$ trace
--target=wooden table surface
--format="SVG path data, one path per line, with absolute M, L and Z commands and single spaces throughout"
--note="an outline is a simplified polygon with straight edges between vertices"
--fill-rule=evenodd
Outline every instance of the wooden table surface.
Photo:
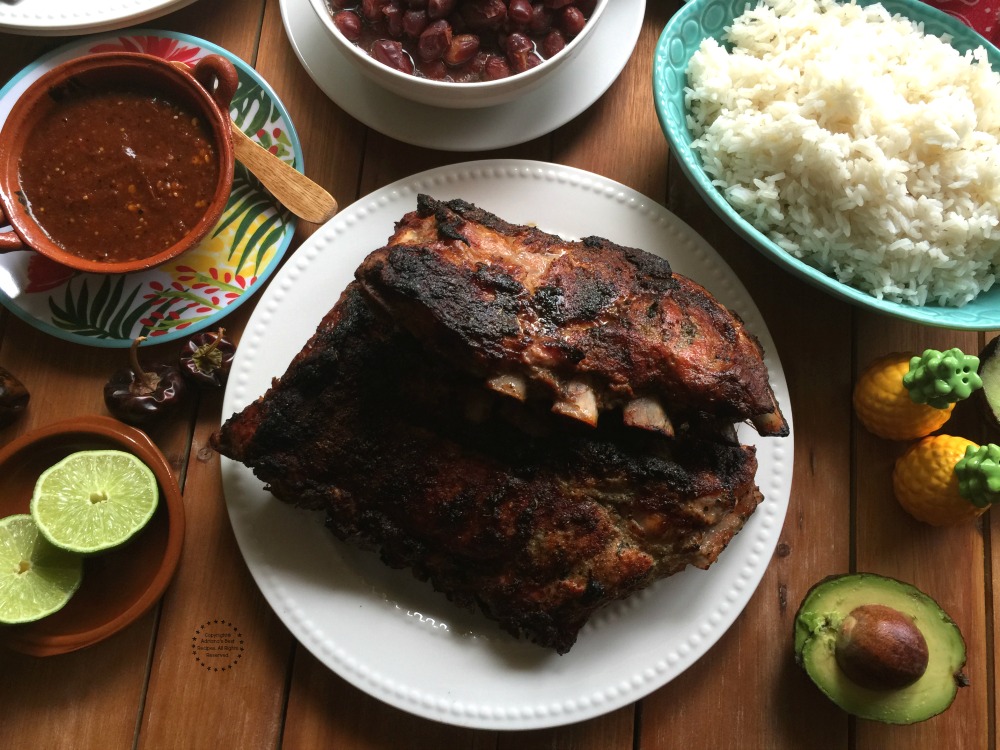
M 452 153 L 407 146 L 360 124 L 328 99 L 303 69 L 287 40 L 277 0 L 202 0 L 145 25 L 183 32 L 217 43 L 254 66 L 282 98 L 301 137 L 308 174 L 346 205 L 397 179 L 430 167 L 485 157 L 531 158 L 582 168 L 616 180 L 660 202 L 695 228 L 723 255 L 755 298 L 775 341 L 789 385 L 795 424 L 795 460 L 790 506 L 776 553 L 746 610 L 715 646 L 681 676 L 635 704 L 571 726 L 520 732 L 472 731 L 422 719 L 383 704 L 344 681 L 298 645 L 261 596 L 238 550 L 225 508 L 218 458 L 207 446 L 208 435 L 221 423 L 222 395 L 204 395 L 183 417 L 150 432 L 177 472 L 184 492 L 188 529 L 178 573 L 158 606 L 127 629 L 100 644 L 66 655 L 41 658 L 0 651 L 0 748 L 338 748 L 418 748 L 626 750 L 677 748 L 789 748 L 878 750 L 995 747 L 996 603 L 993 580 L 1000 580 L 1000 554 L 992 554 L 992 532 L 1000 529 L 1000 515 L 945 530 L 924 525 L 905 515 L 891 496 L 889 468 L 904 446 L 871 437 L 854 420 L 849 400 L 856 373 L 876 356 L 892 351 L 956 347 L 975 353 L 990 335 L 923 327 L 871 314 L 821 294 L 764 259 L 718 221 L 692 190 L 672 160 L 656 119 L 650 87 L 653 45 L 680 0 L 651 0 L 636 50 L 615 85 L 587 111 L 549 135 L 498 152 Z M 851 571 L 873 571 L 909 581 L 935 597 L 959 624 L 968 645 L 967 674 L 971 681 L 947 712 L 919 725 L 896 727 L 852 719 L 827 701 L 793 662 L 791 637 L 794 614 L 808 588 L 826 575 Z M 106 413 L 101 394 L 106 377 L 123 363 L 123 350 L 92 348 L 46 336 L 5 310 L 0 317 L 0 364 L 18 375 L 33 392 L 29 411 L 19 422 L 0 431 L 0 443 L 68 416 Z M 245 652 L 233 670 L 209 673 L 191 656 L 190 639 L 203 622 L 231 622 L 245 640 Z M 0 34 L 0 82 L 67 39 Z M 989 440 L 972 412 L 961 405 L 949 428 L 976 441 Z M 225 320 L 237 338 L 253 306 L 252 300 Z M 317 228 L 300 222 L 292 250 Z M 150 349 L 167 357 L 177 352 L 169 342 Z

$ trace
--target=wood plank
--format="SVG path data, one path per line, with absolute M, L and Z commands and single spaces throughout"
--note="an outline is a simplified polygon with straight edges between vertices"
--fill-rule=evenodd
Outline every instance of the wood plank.
M 850 361 L 841 354 L 850 347 L 852 311 L 848 306 L 825 296 L 774 265 L 727 228 L 694 191 L 671 156 L 669 167 L 667 206 L 703 236 L 736 272 L 760 309 L 777 348 L 789 386 L 795 445 L 790 504 L 775 554 L 756 592 L 736 623 L 704 657 L 683 674 L 642 703 L 640 746 L 646 748 L 699 746 L 708 747 L 840 748 L 848 742 L 848 719 L 816 690 L 794 662 L 792 646 L 793 621 L 799 603 L 811 585 L 826 575 L 847 569 L 849 562 L 850 511 L 847 479 L 850 475 Z M 649 9 L 660 29 L 681 3 L 676 2 Z
M 120 633 L 87 649 L 68 654 L 41 658 L 21 655 L 0 648 L 0 700 L 4 705 L 3 719 L 0 723 L 0 746 L 7 748 L 50 748 L 54 750 L 81 750 L 132 747 L 140 701 L 145 682 L 145 659 L 155 627 L 155 613 L 151 612 Z
M 652 55 L 666 16 L 665 5 L 647 9 L 645 21 L 635 48 L 618 79 L 599 100 L 552 135 L 552 161 L 588 170 L 624 184 L 661 203 L 665 200 L 668 147 L 656 117 L 652 96 Z M 608 234 L 613 234 L 613 228 L 608 228 Z
M 851 309 L 827 297 L 775 267 L 737 237 L 673 173 L 669 207 L 699 232 L 734 269 L 759 307 L 774 341 L 789 385 L 795 444 L 793 478 L 790 503 L 776 552 L 756 593 L 731 630 L 696 665 L 643 703 L 641 746 L 661 747 L 669 736 L 679 745 L 727 746 L 737 741 L 748 747 L 843 747 L 847 741 L 848 722 L 811 684 L 793 660 L 792 629 L 798 605 L 812 584 L 827 575 L 848 570 L 850 552 L 850 361 L 840 353 L 851 347 Z M 699 723 L 682 720 L 689 715 L 726 717 L 725 721 Z M 814 736 L 816 724 L 824 726 L 824 733 Z
M 968 644 L 968 661 L 965 672 L 973 684 L 962 691 L 950 709 L 929 721 L 903 728 L 864 721 L 857 721 L 857 748 L 884 750 L 915 747 L 986 748 L 990 732 L 987 704 L 990 681 L 987 677 L 988 652 L 985 627 L 985 571 L 982 521 L 953 527 L 936 528 L 915 520 L 896 503 L 891 490 L 891 472 L 894 459 L 906 449 L 907 443 L 882 440 L 857 427 L 855 441 L 857 569 L 891 576 L 912 584 L 933 597 L 958 624 Z M 978 334 L 912 325 L 870 313 L 859 315 L 856 344 L 858 372 L 876 357 L 892 351 L 920 352 L 929 347 L 944 349 L 956 346 L 969 353 L 979 353 Z M 971 401 L 956 406 L 955 414 L 940 432 L 979 439 Z
M 314 82 L 300 63 L 288 40 L 281 20 L 278 0 L 267 0 L 256 69 L 268 81 L 288 111 L 301 143 L 306 174 L 335 196 L 342 210 L 355 199 L 364 151 L 366 128 L 334 104 Z M 293 248 L 317 229 L 316 225 L 300 222 Z
M 664 199 L 665 169 L 661 167 L 666 146 L 652 110 L 649 81 L 651 74 L 651 51 L 659 31 L 647 20 L 632 56 L 617 80 L 603 96 L 586 111 L 551 135 L 552 161 L 592 172 L 617 181 L 658 202 Z M 634 704 L 580 723 L 548 729 L 500 735 L 498 749 L 572 748 L 576 750 L 631 750 L 635 743 L 636 706 Z M 608 225 L 602 232 L 614 241 L 616 228 Z M 629 123 L 628 139 L 622 139 L 623 123 Z
M 499 734 L 497 750 L 612 750 L 618 748 L 630 750 L 634 747 L 635 706 L 626 706 L 608 714 L 574 724 L 546 729 L 511 733 L 507 732 Z
M 164 598 L 138 746 L 144 748 L 181 747 L 205 747 L 223 735 L 233 747 L 273 747 L 279 744 L 285 699 L 285 680 L 294 641 L 261 596 L 240 555 L 224 504 L 218 456 L 208 445 L 208 438 L 220 423 L 222 393 L 213 392 L 202 395 L 184 487 L 187 527 L 184 553 L 176 576 Z M 200 717 L 204 720 L 178 721 L 178 716 Z
M 292 649 L 292 639 L 265 603 L 246 568 L 235 541 L 224 503 L 217 456 L 207 447 L 208 437 L 221 421 L 221 391 L 202 395 L 189 446 L 185 445 L 187 462 L 184 490 L 188 521 L 184 552 L 178 572 L 164 599 L 138 741 L 138 747 L 204 747 L 223 736 L 235 747 L 263 747 L 279 745 L 285 698 L 283 687 Z M 242 4 L 240 23 L 224 5 L 200 3 L 170 17 L 179 29 L 213 41 L 245 60 L 255 60 L 264 1 Z M 253 305 L 248 305 L 225 318 L 227 332 L 237 343 Z M 200 717 L 204 720 L 178 721 L 178 716 Z
M 300 646 L 296 653 L 286 727 L 282 746 L 282 750 L 309 750 L 322 747 L 356 750 L 395 750 L 404 746 L 409 750 L 493 750 L 496 745 L 495 733 L 457 727 L 424 719 L 389 706 L 347 683 Z

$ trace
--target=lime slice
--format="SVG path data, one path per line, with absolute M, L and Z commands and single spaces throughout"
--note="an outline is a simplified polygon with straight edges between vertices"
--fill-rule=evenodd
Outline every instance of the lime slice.
M 156 509 L 159 493 L 155 475 L 142 460 L 127 452 L 108 450 L 75 452 L 43 472 L 36 483 L 30 507 L 31 514 L 43 535 L 56 546 L 79 553 L 96 552 L 120 545 L 145 526 Z
M 10 624 L 30 622 L 54 613 L 65 605 L 80 585 L 83 572 L 83 560 L 80 556 L 55 547 L 42 536 L 30 514 L 19 514 L 0 519 L 0 623 Z

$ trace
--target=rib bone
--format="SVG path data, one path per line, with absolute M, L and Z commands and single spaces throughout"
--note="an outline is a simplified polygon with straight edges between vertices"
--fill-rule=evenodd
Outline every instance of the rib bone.
M 781 413 L 776 411 L 761 414 L 753 416 L 750 420 L 760 435 L 773 436 L 782 436 L 787 435 L 789 430 L 787 422 Z
M 661 403 L 652 397 L 641 397 L 633 400 L 626 404 L 623 410 L 623 421 L 628 426 L 649 430 L 670 437 L 674 436 L 674 428 Z
M 567 382 L 560 392 L 561 398 L 553 404 L 552 412 L 578 420 L 592 426 L 596 426 L 598 419 L 597 397 L 593 388 L 586 383 L 578 380 Z
M 527 396 L 527 391 L 528 385 L 525 377 L 517 374 L 509 373 L 502 373 L 489 379 L 486 384 L 488 388 L 498 393 L 514 398 L 519 401 L 525 401 Z

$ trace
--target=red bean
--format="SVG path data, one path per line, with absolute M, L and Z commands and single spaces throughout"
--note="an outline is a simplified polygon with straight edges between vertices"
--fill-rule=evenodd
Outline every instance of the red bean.
M 442 59 L 420 64 L 420 70 L 424 77 L 434 80 L 443 80 L 447 78 L 449 71 Z
M 387 0 L 362 0 L 361 7 L 362 15 L 369 21 L 373 23 L 380 21 L 383 7 L 387 4 Z
M 450 46 L 453 38 L 451 26 L 444 20 L 437 20 L 430 24 L 420 35 L 417 45 L 417 53 L 420 59 L 425 62 L 441 59 Z
M 403 36 L 403 20 L 404 12 L 401 4 L 397 1 L 390 1 L 383 9 L 383 14 L 387 34 L 392 38 L 399 39 Z
M 463 35 L 454 36 L 448 49 L 444 54 L 443 59 L 446 64 L 454 67 L 467 63 L 478 53 L 480 45 L 480 41 L 477 36 L 469 34 L 461 34 Z
M 571 39 L 581 33 L 588 21 L 577 7 L 570 6 L 563 9 L 560 13 L 558 20 L 558 26 L 566 37 Z
M 554 29 L 547 34 L 540 45 L 540 49 L 545 58 L 550 58 L 566 47 L 566 40 L 562 33 L 558 30 Z
M 534 52 L 534 45 L 530 38 L 520 32 L 515 32 L 508 36 L 505 46 L 506 55 L 512 70 L 516 72 L 522 72 L 528 69 L 528 56 Z
M 414 70 L 413 62 L 403 48 L 401 42 L 385 39 L 379 39 L 372 44 L 371 54 L 373 58 L 389 67 L 402 72 L 412 74 Z
M 471 30 L 477 31 L 496 30 L 502 27 L 507 17 L 507 7 L 504 0 L 467 0 L 458 11 Z
M 423 31 L 427 27 L 429 22 L 426 10 L 409 10 L 404 13 L 403 20 L 403 35 L 411 39 L 417 39 Z
M 428 0 L 427 4 L 428 18 L 435 19 L 444 18 L 450 14 L 455 8 L 456 4 L 456 0 Z
M 553 13 L 540 2 L 536 2 L 532 7 L 533 17 L 528 27 L 528 31 L 532 34 L 537 35 L 545 35 L 552 27 Z
M 335 24 L 346 39 L 370 51 L 371 56 L 392 68 L 429 78 L 459 81 L 494 80 L 525 71 L 556 55 L 585 28 L 599 0 L 327 0 Z
M 508 7 L 508 18 L 514 23 L 521 27 L 525 27 L 532 22 L 533 14 L 532 6 L 530 0 L 510 0 Z
M 360 39 L 362 30 L 362 22 L 360 17 L 353 11 L 344 10 L 339 12 L 332 18 L 335 25 L 345 38 L 352 42 L 356 42 Z
M 512 74 L 508 61 L 504 58 L 497 55 L 490 55 L 484 63 L 483 76 L 485 80 L 496 80 L 508 77 Z

